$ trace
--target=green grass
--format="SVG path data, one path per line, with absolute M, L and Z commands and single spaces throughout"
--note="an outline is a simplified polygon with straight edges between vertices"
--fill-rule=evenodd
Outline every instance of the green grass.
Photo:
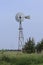
M 2 52 L 4 53 L 0 52 L 0 65 L 43 65 L 43 53 L 41 54 L 36 54 L 38 53 L 32 54 L 27 54 L 19 53 L 12 51 L 5 51 L 7 52 Z

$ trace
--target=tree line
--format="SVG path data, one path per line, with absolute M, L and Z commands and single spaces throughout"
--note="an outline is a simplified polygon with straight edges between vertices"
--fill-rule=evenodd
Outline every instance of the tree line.
M 40 41 L 36 43 L 38 44 L 35 43 L 34 38 L 28 37 L 30 38 L 26 41 L 28 42 L 25 42 L 25 44 L 22 49 L 22 52 L 27 53 L 36 53 L 34 52 L 41 53 L 43 50 L 43 39 Z

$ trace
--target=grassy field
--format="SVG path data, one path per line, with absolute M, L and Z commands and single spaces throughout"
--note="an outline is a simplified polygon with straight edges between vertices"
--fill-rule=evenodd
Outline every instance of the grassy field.
M 41 54 L 36 54 L 38 53 L 32 54 L 24 54 L 19 52 L 18 54 L 18 52 L 10 51 L 6 51 L 4 52 L 0 52 L 0 65 L 43 65 L 43 53 Z

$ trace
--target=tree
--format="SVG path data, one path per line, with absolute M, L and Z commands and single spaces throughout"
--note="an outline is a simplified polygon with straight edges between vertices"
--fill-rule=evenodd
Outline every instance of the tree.
M 37 43 L 36 47 L 37 51 L 37 53 L 41 53 L 41 52 L 43 49 L 43 38 L 41 41 Z
M 43 50 L 43 38 L 41 41 L 41 50 Z
M 37 52 L 37 53 L 41 53 L 41 43 L 39 41 L 36 46 Z
M 23 51 L 25 51 L 27 53 L 34 53 L 35 51 L 35 45 L 34 38 L 31 39 L 30 37 L 29 40 L 28 39 L 24 46 Z
M 34 53 L 35 51 L 35 42 L 33 37 L 32 39 L 32 49 Z

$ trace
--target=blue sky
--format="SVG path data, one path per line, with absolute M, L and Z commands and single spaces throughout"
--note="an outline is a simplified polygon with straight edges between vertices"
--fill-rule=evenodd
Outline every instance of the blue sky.
M 35 43 L 36 42 L 40 41 L 43 37 L 43 0 L 0 0 L 0 49 L 17 49 L 18 45 L 18 29 L 19 23 L 16 22 L 15 17 L 16 13 L 21 12 L 25 14 L 23 15 L 30 15 L 31 19 L 29 20 L 24 20 L 23 25 L 22 23 L 23 28 L 24 38 L 25 42 L 29 37 L 33 37 L 35 39 Z

